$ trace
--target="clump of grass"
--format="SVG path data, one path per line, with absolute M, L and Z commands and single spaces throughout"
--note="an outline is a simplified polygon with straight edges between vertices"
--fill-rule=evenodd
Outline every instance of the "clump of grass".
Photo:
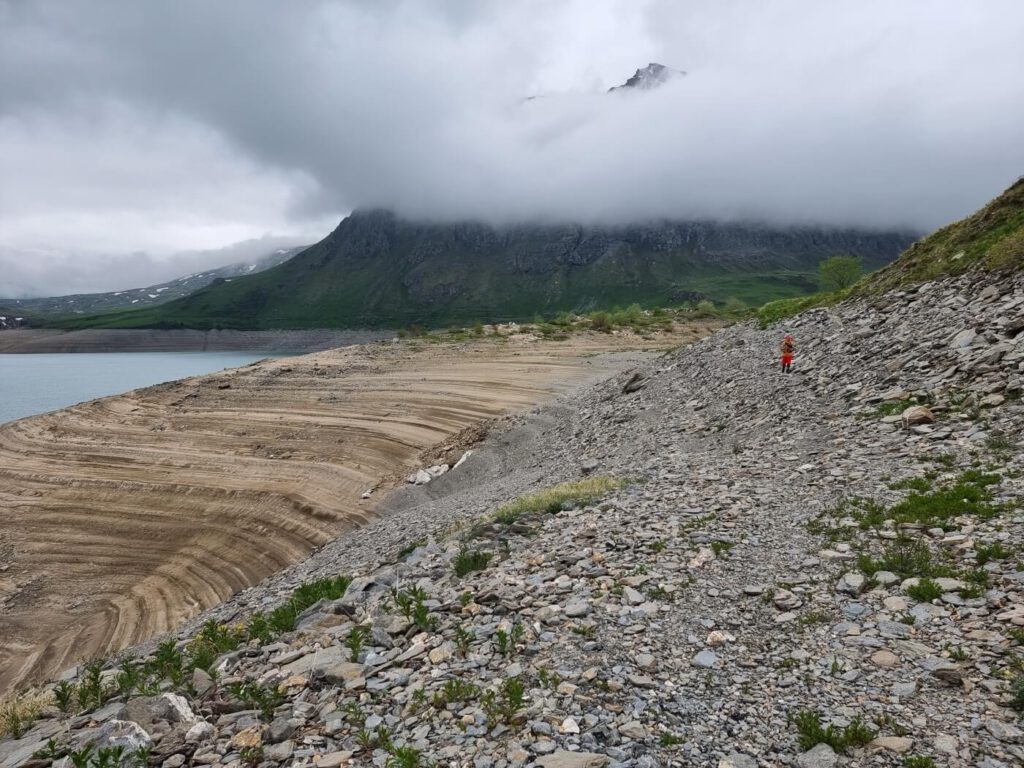
M 955 661 L 960 662 L 966 661 L 970 659 L 970 655 L 964 648 L 960 647 L 953 648 L 948 648 L 949 657 Z
M 715 555 L 719 557 L 730 550 L 735 546 L 736 543 L 722 540 L 716 540 L 711 542 L 711 548 Z
M 798 623 L 802 626 L 806 626 L 827 623 L 833 618 L 829 612 L 821 610 L 811 610 L 801 615 L 798 619 Z
M 403 560 L 419 548 L 426 545 L 427 541 L 425 538 L 419 538 L 407 544 L 396 553 L 395 560 Z
M 246 638 L 245 629 L 241 627 L 230 627 L 220 624 L 213 620 L 209 620 L 203 626 L 200 631 L 185 647 L 193 668 L 199 668 L 209 672 L 220 655 L 237 650 Z
M 520 498 L 498 509 L 495 518 L 499 523 L 510 524 L 526 515 L 542 512 L 557 513 L 567 505 L 578 506 L 595 502 L 611 492 L 627 486 L 628 481 L 622 479 L 604 476 L 596 476 L 577 481 L 564 483 Z
M 423 755 L 422 751 L 408 745 L 400 747 L 396 747 L 392 745 L 389 751 L 389 756 L 386 762 L 386 768 L 419 768 L 423 763 Z
M 879 571 L 889 571 L 903 578 L 948 576 L 953 573 L 953 569 L 944 563 L 937 562 L 933 554 L 925 543 L 907 538 L 901 538 L 885 548 L 880 558 L 873 558 L 867 555 L 858 556 L 858 567 L 863 573 L 870 575 Z
M 34 694 L 25 694 L 12 697 L 0 703 L 0 738 L 8 736 L 15 739 L 21 738 L 32 726 L 47 703 L 47 697 Z
M 889 484 L 889 488 L 895 490 L 913 490 L 922 493 L 929 491 L 933 486 L 933 480 L 928 477 L 917 477 L 913 478 L 909 478 Z
M 827 728 L 822 726 L 820 712 L 807 709 L 798 711 L 790 716 L 790 721 L 798 730 L 797 742 L 801 750 L 806 751 L 821 743 L 827 744 L 837 752 L 844 753 L 850 748 L 865 745 L 874 739 L 877 734 L 859 716 L 855 718 L 842 730 L 831 724 Z
M 968 470 L 960 475 L 952 484 L 926 492 L 912 492 L 907 498 L 893 506 L 889 514 L 899 523 L 914 523 L 932 527 L 947 527 L 952 519 L 965 515 L 974 515 L 982 519 L 988 519 L 998 514 L 1000 508 L 991 504 L 992 494 L 989 488 L 1002 480 L 997 474 L 986 474 L 976 470 Z
M 856 521 L 862 530 L 880 526 L 887 518 L 887 513 L 884 507 L 873 499 L 863 497 L 852 496 L 843 498 L 827 513 L 833 517 L 849 517 Z
M 456 576 L 461 578 L 472 572 L 486 569 L 492 558 L 492 554 L 481 550 L 472 550 L 464 548 L 458 552 L 453 561 L 453 566 Z
M 248 766 L 255 767 L 264 761 L 264 749 L 262 745 L 242 747 L 239 751 L 239 757 L 242 763 Z
M 879 404 L 875 410 L 875 415 L 879 418 L 892 415 L 900 414 L 912 404 L 905 401 L 887 401 Z
M 937 583 L 928 578 L 922 578 L 918 583 L 907 588 L 907 594 L 912 598 L 920 602 L 930 602 L 942 596 L 942 590 Z
M 935 761 L 931 757 L 914 755 L 904 758 L 903 764 L 904 768 L 937 768 Z
M 340 599 L 345 593 L 351 581 L 350 577 L 338 576 L 324 578 L 303 584 L 292 593 L 287 602 L 271 611 L 266 618 L 267 624 L 272 632 L 281 633 L 293 631 L 297 620 L 303 611 L 322 599 L 333 600 Z
M 1008 549 L 1000 542 L 994 542 L 994 543 L 980 546 L 975 549 L 976 561 L 977 565 L 982 566 L 989 562 L 1006 559 L 1013 554 L 1012 550 Z
M 987 438 L 985 442 L 986 447 L 999 458 L 1006 459 L 1016 450 L 1016 443 L 1005 435 L 994 435 Z

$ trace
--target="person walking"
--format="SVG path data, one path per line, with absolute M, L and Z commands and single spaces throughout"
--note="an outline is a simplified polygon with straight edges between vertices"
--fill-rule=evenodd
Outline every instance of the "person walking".
M 781 358 L 781 369 L 783 373 L 790 373 L 792 364 L 794 349 L 794 343 L 792 335 L 787 334 L 782 342 L 780 346 Z

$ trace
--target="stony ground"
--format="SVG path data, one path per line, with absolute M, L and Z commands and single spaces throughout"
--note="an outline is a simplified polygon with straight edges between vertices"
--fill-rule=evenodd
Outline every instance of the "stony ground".
M 499 423 L 462 465 L 426 485 L 395 493 L 385 519 L 321 548 L 310 560 L 233 599 L 184 631 L 178 649 L 194 659 L 201 639 L 227 651 L 203 662 L 213 675 L 178 664 L 179 673 L 166 675 L 172 644 L 149 650 L 149 690 L 114 697 L 89 714 L 59 716 L 51 704 L 20 740 L 0 743 L 0 766 L 84 761 L 83 744 L 96 744 L 92 757 L 174 767 L 185 765 L 457 765 L 477 768 L 635 766 L 1004 766 L 1024 764 L 1024 534 L 1020 497 L 1024 284 L 965 279 L 802 315 L 785 328 L 736 326 L 550 407 Z M 280 602 L 303 584 L 341 573 L 355 580 L 301 612 L 295 630 L 253 640 L 251 615 Z M 776 344 L 787 329 L 797 338 L 796 370 L 783 376 L 774 364 Z M 502 510 L 500 505 L 568 481 L 583 481 L 562 495 Z M 106 672 L 79 670 L 79 693 L 94 675 L 118 683 L 114 664 Z M 427 454 L 425 467 L 445 458 Z

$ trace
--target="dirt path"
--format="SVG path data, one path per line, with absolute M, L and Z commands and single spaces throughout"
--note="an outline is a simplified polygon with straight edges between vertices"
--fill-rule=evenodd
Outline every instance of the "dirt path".
M 375 499 L 361 500 L 364 490 L 421 465 L 421 453 L 478 421 L 531 405 L 624 368 L 637 356 L 626 349 L 662 347 L 687 340 L 686 335 L 647 341 L 591 333 L 566 342 L 513 341 L 450 345 L 415 343 L 366 345 L 263 363 L 132 392 L 4 425 L 0 436 L 0 693 L 30 679 L 57 673 L 79 659 L 106 654 L 168 630 L 236 592 L 307 556 L 311 550 L 372 518 Z

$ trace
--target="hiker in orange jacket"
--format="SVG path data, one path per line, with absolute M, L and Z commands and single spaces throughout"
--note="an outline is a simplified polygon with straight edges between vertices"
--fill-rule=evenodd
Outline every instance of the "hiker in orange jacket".
M 792 335 L 787 334 L 782 342 L 780 346 L 781 358 L 781 369 L 783 373 L 790 373 L 793 359 L 794 343 Z

